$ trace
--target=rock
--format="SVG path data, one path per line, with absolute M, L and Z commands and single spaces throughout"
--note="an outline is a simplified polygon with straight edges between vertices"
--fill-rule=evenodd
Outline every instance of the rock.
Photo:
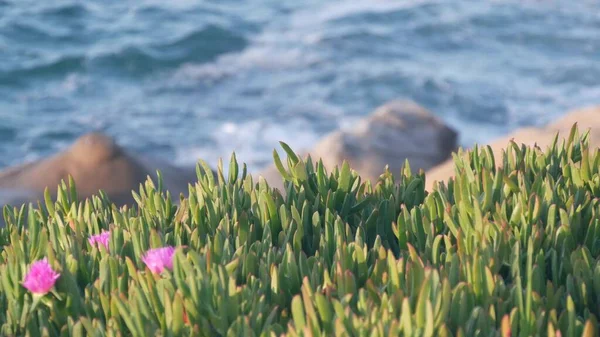
M 78 194 L 81 199 L 88 198 L 102 190 L 107 193 L 112 202 L 120 206 L 134 203 L 131 191 L 139 189 L 139 184 L 145 182 L 148 175 L 156 182 L 156 170 L 161 170 L 165 189 L 169 190 L 174 198 L 188 190 L 187 184 L 197 180 L 193 170 L 188 171 L 158 160 L 138 157 L 128 153 L 109 137 L 99 133 L 89 133 L 77 139 L 73 145 L 65 151 L 41 160 L 7 169 L 0 172 L 0 206 L 7 204 L 15 205 L 42 200 L 44 190 L 47 186 L 54 195 L 61 180 L 67 181 L 69 173 L 73 178 L 77 187 Z
M 376 183 L 387 164 L 394 174 L 398 174 L 407 158 L 414 172 L 420 169 L 426 170 L 446 160 L 456 147 L 457 133 L 424 108 L 411 101 L 396 100 L 387 103 L 377 109 L 369 116 L 362 120 L 351 130 L 346 131 L 342 130 L 336 131 L 323 138 L 309 153 L 314 160 L 321 158 L 326 168 L 330 170 L 335 166 L 341 166 L 344 160 L 366 180 Z M 283 185 L 278 171 L 273 165 L 260 174 L 268 181 L 271 186 L 282 189 Z
M 281 175 L 274 164 L 269 166 L 259 173 L 259 177 L 261 177 L 266 180 L 270 187 L 278 189 L 282 194 L 284 191 L 284 184 L 283 179 Z M 285 163 L 284 159 L 282 157 L 282 161 Z
M 551 134 L 555 131 L 558 131 L 567 137 L 573 124 L 578 123 L 580 133 L 586 130 L 591 130 L 590 137 L 590 144 L 597 147 L 600 146 L 600 106 L 592 106 L 568 112 L 565 116 L 550 124 L 546 129 L 549 129 Z
M 536 145 L 545 150 L 549 146 L 551 145 L 557 132 L 562 137 L 568 137 L 573 124 L 578 123 L 580 134 L 587 130 L 591 130 L 590 137 L 590 145 L 596 147 L 600 147 L 600 106 L 571 111 L 558 120 L 542 128 L 528 127 L 519 129 L 508 135 L 498 139 L 489 144 L 493 150 L 496 163 L 501 162 L 501 157 L 502 151 L 512 139 L 518 144 L 524 144 L 530 146 Z M 426 188 L 431 191 L 436 182 L 445 181 L 454 175 L 454 163 L 451 158 L 443 163 L 427 171 L 426 174 L 427 179 Z

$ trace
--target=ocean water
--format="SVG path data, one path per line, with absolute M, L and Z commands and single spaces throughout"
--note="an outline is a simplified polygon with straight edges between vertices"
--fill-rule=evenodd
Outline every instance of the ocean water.
M 107 132 L 132 151 L 163 157 L 180 165 L 193 165 L 199 157 L 214 164 L 219 157 L 228 158 L 232 150 L 255 171 L 271 162 L 271 151 L 281 139 L 298 149 L 309 147 L 326 133 L 349 125 L 391 98 L 409 98 L 425 106 L 460 131 L 462 145 L 487 141 L 521 126 L 545 124 L 570 109 L 600 103 L 600 1 L 481 1 L 452 0 L 352 1 L 299 0 L 295 1 L 210 1 L 106 0 L 66 1 L 0 0 L 0 167 L 33 160 L 65 148 L 82 133 L 95 130 Z

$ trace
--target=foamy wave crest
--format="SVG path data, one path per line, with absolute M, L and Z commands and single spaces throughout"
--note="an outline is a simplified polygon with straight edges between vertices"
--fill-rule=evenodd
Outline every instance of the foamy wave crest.
M 292 21 L 295 26 L 307 26 L 317 24 L 322 24 L 334 20 L 357 14 L 374 13 L 384 13 L 406 8 L 410 8 L 427 3 L 429 4 L 439 2 L 434 0 L 406 0 L 408 1 L 388 0 L 365 1 L 363 2 L 351 0 L 349 1 L 344 1 L 331 3 L 324 6 L 318 11 L 310 10 L 299 12 L 293 16 Z
M 261 41 L 255 40 L 253 45 L 244 50 L 239 53 L 232 53 L 223 55 L 217 58 L 215 62 L 200 64 L 194 63 L 187 63 L 181 66 L 172 78 L 171 82 L 176 86 L 200 82 L 215 81 L 242 73 L 251 69 L 273 71 L 273 70 L 290 69 L 305 67 L 319 62 L 320 58 L 316 53 L 308 51 L 300 46 L 292 47 L 274 42 Z M 262 36 L 263 39 L 270 39 L 277 40 L 277 38 L 270 38 L 267 34 Z
M 267 121 L 251 121 L 244 123 L 226 122 L 212 134 L 210 144 L 185 148 L 176 151 L 176 164 L 183 166 L 193 165 L 200 159 L 204 160 L 214 166 L 221 157 L 227 164 L 230 154 L 235 151 L 238 161 L 246 163 L 250 171 L 254 172 L 268 165 L 273 161 L 271 155 L 273 149 L 279 148 L 279 141 L 284 141 L 298 151 L 308 148 L 318 141 L 319 136 L 313 129 L 309 122 L 301 120 L 293 120 L 283 124 L 278 124 Z
M 314 45 L 320 43 L 325 37 L 323 32 L 330 30 L 323 26 L 330 21 L 356 14 L 373 13 L 383 13 L 405 8 L 409 8 L 426 2 L 430 3 L 433 1 L 414 0 L 410 1 L 377 1 L 365 2 L 345 1 L 322 6 L 318 9 L 300 10 L 294 13 L 285 20 L 276 21 L 265 28 L 262 33 L 252 39 L 248 47 L 242 51 L 221 55 L 215 62 L 199 64 L 195 63 L 187 63 L 181 66 L 171 79 L 172 87 L 191 85 L 198 82 L 210 83 L 245 72 L 251 69 L 271 71 L 295 69 L 309 67 L 324 61 L 324 57 Z

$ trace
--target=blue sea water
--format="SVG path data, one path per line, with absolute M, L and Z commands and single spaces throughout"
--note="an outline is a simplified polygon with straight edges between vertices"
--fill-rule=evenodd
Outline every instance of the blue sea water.
M 255 170 L 271 162 L 271 151 L 281 139 L 298 149 L 311 146 L 325 133 L 349 125 L 385 101 L 399 97 L 412 99 L 425 106 L 460 131 L 462 145 L 486 141 L 521 126 L 545 124 L 570 109 L 600 103 L 600 1 L 482 1 L 451 0 L 351 1 L 300 0 L 292 1 L 210 1 L 106 0 L 66 1 L 0 0 L 0 167 L 32 160 L 64 148 L 85 131 L 100 130 L 116 137 L 117 141 L 133 151 L 162 156 L 181 165 L 192 165 L 199 157 L 214 163 L 218 157 L 228 157 L 233 150 Z

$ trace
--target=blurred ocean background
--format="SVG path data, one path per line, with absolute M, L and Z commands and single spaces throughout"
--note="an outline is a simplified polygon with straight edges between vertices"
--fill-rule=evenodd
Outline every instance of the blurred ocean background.
M 65 1 L 0 0 L 0 168 L 45 156 L 64 148 L 85 131 L 100 130 L 116 137 L 118 142 L 137 152 L 161 156 L 182 165 L 192 165 L 200 157 L 214 165 L 218 157 L 228 158 L 232 150 L 254 170 L 271 163 L 271 151 L 281 139 L 298 149 L 312 146 L 320 137 L 337 128 L 351 126 L 354 121 L 390 99 L 405 97 L 426 106 L 459 131 L 463 145 L 487 141 L 521 126 L 542 125 L 573 108 L 600 103 L 600 1 L 481 1 L 343 1 L 307 0 L 285 1 L 202 1 L 114 0 Z

